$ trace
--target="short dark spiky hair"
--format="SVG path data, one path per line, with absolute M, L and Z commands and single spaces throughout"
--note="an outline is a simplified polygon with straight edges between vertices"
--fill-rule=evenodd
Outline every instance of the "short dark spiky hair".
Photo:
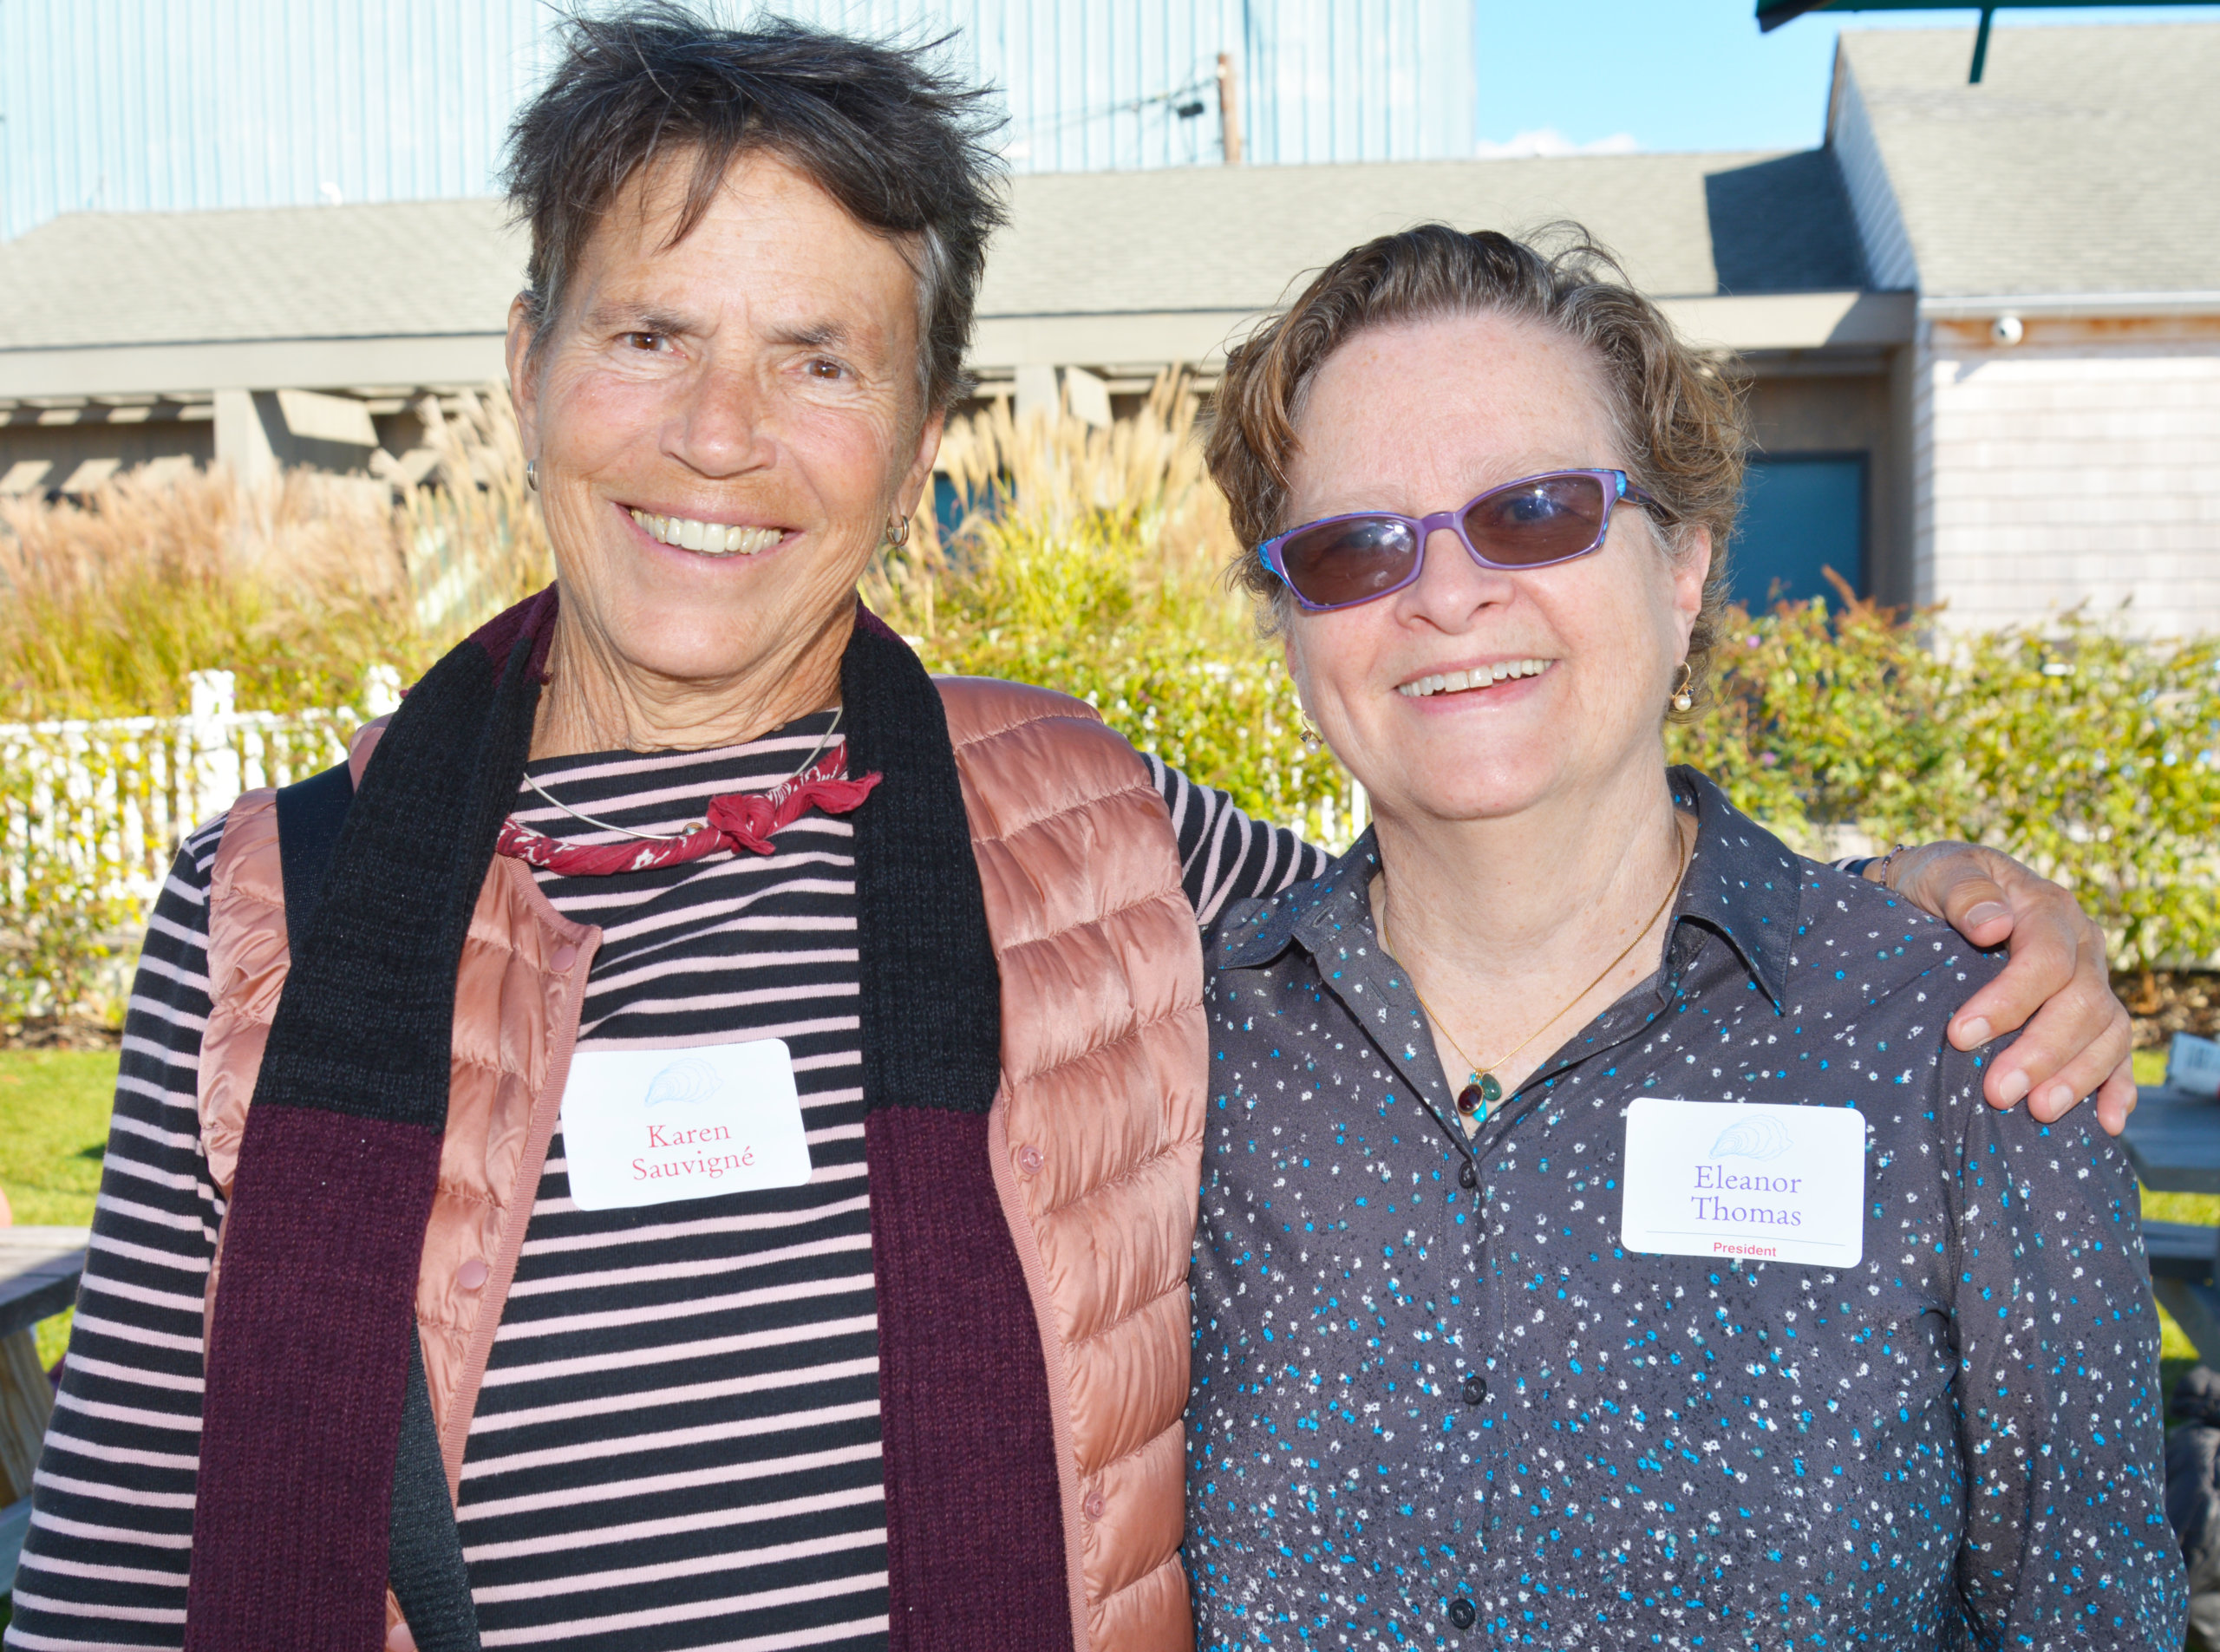
M 929 61 L 940 42 L 913 48 L 863 42 L 774 19 L 746 31 L 718 28 L 675 0 L 645 0 L 613 10 L 569 15 L 560 26 L 562 61 L 511 127 L 504 183 L 531 236 L 526 299 L 536 343 L 562 315 L 569 283 L 591 234 L 622 189 L 643 168 L 670 154 L 692 154 L 691 177 L 673 244 L 695 228 L 735 161 L 751 153 L 772 153 L 811 179 L 860 224 L 891 238 L 917 278 L 921 388 L 928 411 L 949 408 L 968 389 L 963 364 L 988 238 L 1002 220 L 998 163 L 984 138 L 994 124 L 982 90 L 963 83 Z

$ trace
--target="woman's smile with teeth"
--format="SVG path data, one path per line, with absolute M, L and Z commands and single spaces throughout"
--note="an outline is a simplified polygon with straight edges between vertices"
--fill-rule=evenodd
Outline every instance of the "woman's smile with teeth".
M 752 556 L 774 545 L 784 536 L 781 529 L 735 526 L 660 515 L 632 508 L 629 514 L 651 537 L 665 545 L 718 556 L 737 554 Z
M 1407 697 L 1424 697 L 1443 693 L 1491 687 L 1494 682 L 1538 676 L 1554 662 L 1531 658 L 1479 666 L 1463 670 L 1425 676 L 1398 686 L 1398 692 Z

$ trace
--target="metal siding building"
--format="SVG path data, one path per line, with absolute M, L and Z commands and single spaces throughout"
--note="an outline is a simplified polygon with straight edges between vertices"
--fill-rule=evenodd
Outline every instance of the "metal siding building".
M 65 212 L 382 202 L 491 194 L 507 124 L 549 62 L 552 10 L 545 0 L 0 0 L 0 240 Z M 848 32 L 913 41 L 945 37 L 956 68 L 997 89 L 1008 120 L 1004 153 L 1014 172 L 1054 172 L 1216 164 L 1221 160 L 1216 75 L 1219 53 L 1233 56 L 1247 160 L 1258 164 L 1464 158 L 1472 150 L 1474 80 L 1472 10 L 1464 0 L 787 0 L 760 9 Z M 738 22 L 760 10 L 727 0 L 702 7 Z

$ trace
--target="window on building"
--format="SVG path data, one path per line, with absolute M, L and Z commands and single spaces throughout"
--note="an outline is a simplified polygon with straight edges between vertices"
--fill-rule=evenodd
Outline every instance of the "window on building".
M 1734 598 L 1754 611 L 1764 611 L 1778 602 L 1825 597 L 1832 607 L 1839 605 L 1840 595 L 1822 571 L 1832 568 L 1860 596 L 1867 594 L 1865 558 L 1867 455 L 1862 454 L 1753 454 L 1747 468 L 1742 508 L 1732 546 L 1730 571 Z

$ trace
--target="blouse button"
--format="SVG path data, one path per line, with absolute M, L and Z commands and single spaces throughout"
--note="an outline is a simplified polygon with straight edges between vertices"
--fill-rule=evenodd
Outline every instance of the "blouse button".
M 1477 1609 L 1472 1601 L 1460 1597 L 1452 1602 L 1448 1608 L 1448 1616 L 1452 1623 L 1459 1629 L 1470 1629 L 1477 1618 Z
M 489 1266 L 483 1259 L 473 1257 L 460 1264 L 455 1273 L 456 1284 L 467 1290 L 475 1290 L 482 1287 L 489 1277 Z
M 1470 1160 L 1466 1160 L 1460 1167 L 1458 1179 L 1460 1185 L 1468 1190 L 1476 1189 L 1478 1183 L 1478 1179 L 1475 1168 Z
M 1019 1167 L 1022 1174 L 1028 1177 L 1035 1176 L 1041 1170 L 1045 1163 L 1045 1155 L 1037 1146 L 1028 1144 L 1021 1147 L 1016 1155 Z
M 1488 1388 L 1485 1378 L 1474 1374 L 1465 1380 L 1462 1388 L 1463 1398 L 1467 1406 L 1478 1406 L 1485 1402 L 1488 1393 Z

